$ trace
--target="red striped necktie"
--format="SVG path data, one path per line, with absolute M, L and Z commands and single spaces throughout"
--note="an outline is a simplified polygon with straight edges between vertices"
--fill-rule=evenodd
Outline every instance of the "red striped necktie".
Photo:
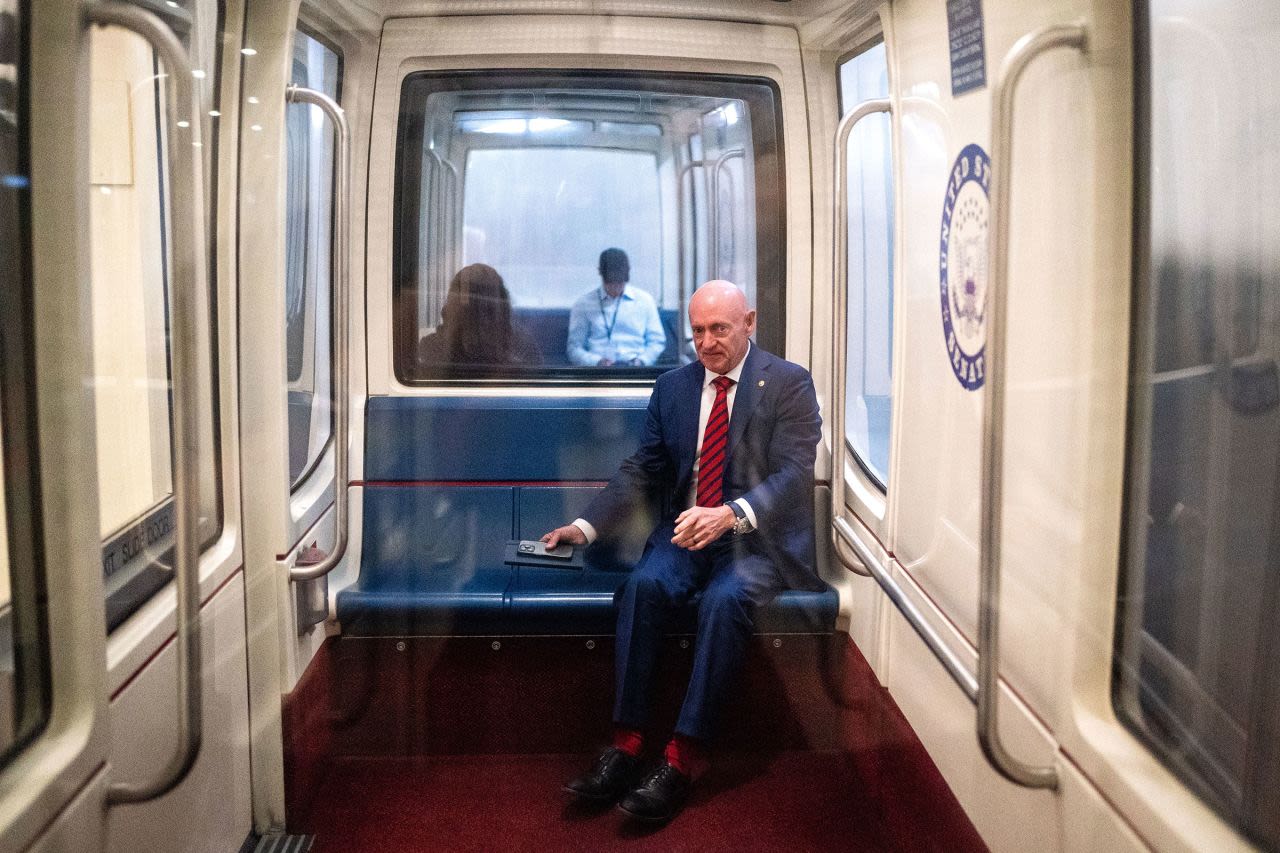
M 735 382 L 726 376 L 721 375 L 712 380 L 716 393 L 704 433 L 699 463 L 696 506 L 703 507 L 717 507 L 723 503 L 723 479 L 726 457 L 729 420 L 727 401 L 727 391 Z

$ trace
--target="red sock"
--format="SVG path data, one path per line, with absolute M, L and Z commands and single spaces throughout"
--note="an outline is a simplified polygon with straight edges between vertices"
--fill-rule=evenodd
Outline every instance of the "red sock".
M 701 758 L 701 749 L 697 741 L 676 733 L 665 749 L 664 756 L 667 763 L 686 776 L 691 776 L 694 763 Z
M 624 728 L 619 726 L 614 728 L 613 741 L 613 746 L 633 757 L 640 755 L 643 744 L 643 734 L 637 730 Z

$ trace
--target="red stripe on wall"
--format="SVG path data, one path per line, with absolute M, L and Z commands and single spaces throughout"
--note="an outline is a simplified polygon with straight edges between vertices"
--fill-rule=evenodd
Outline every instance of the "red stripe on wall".
M 109 701 L 113 701 L 138 678 L 138 676 L 176 639 L 176 631 L 168 636 L 161 644 L 111 695 Z M 228 576 L 211 594 L 202 600 L 200 606 L 201 610 L 215 597 L 235 578 L 243 573 L 243 565 L 231 572 Z
M 475 486 L 512 487 L 601 487 L 607 485 L 607 481 L 521 480 L 429 481 L 361 481 L 351 481 L 351 486 L 375 487 L 450 487 Z

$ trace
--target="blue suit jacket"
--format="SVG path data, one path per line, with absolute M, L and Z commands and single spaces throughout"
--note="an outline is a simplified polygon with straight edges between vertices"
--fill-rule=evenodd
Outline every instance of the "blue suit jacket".
M 758 530 L 741 538 L 740 546 L 768 558 L 789 588 L 819 590 L 826 588 L 817 576 L 814 532 L 813 471 L 821 423 L 814 385 L 807 370 L 752 345 L 746 359 L 731 413 L 724 484 L 724 500 L 745 498 L 756 514 Z M 659 376 L 649 402 L 642 443 L 582 516 L 599 531 L 614 531 L 647 502 L 656 497 L 664 506 L 663 521 L 671 521 L 683 508 L 691 487 L 705 367 L 698 361 Z

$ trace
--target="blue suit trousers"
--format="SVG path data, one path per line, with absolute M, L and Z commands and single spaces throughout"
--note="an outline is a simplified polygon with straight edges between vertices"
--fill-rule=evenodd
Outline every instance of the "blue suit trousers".
M 674 524 L 666 522 L 650 537 L 645 555 L 617 593 L 615 725 L 642 730 L 648 718 L 652 686 L 660 645 L 672 616 L 692 598 L 698 596 L 693 668 L 675 732 L 702 741 L 712 739 L 717 715 L 745 659 L 757 611 L 786 587 L 769 559 L 746 548 L 745 540 L 727 535 L 701 551 L 690 551 L 670 543 Z

